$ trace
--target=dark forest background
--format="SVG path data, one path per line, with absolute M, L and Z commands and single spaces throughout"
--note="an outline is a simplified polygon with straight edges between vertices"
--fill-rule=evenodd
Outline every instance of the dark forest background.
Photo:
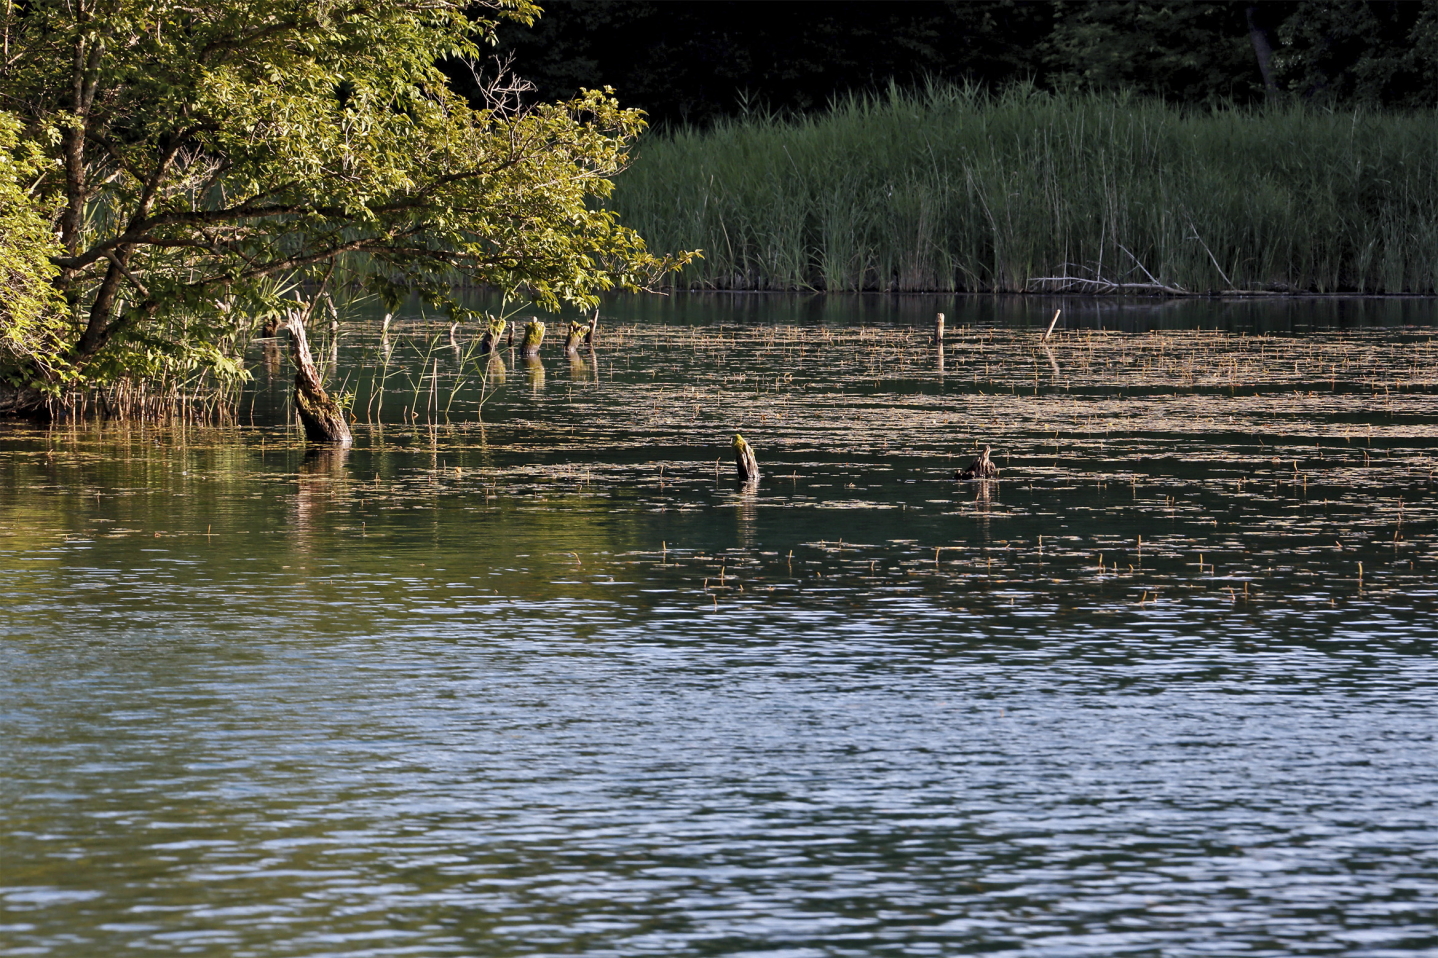
M 655 126 L 698 125 L 753 111 L 807 111 L 826 106 L 836 95 L 941 79 L 1001 88 L 1020 82 L 1051 90 L 1127 90 L 1190 105 L 1246 104 L 1287 97 L 1334 106 L 1420 107 L 1438 104 L 1438 1 L 1320 2 L 1039 2 L 1035 0 L 929 0 L 925 2 L 718 2 L 714 0 L 547 0 L 543 17 L 531 28 L 510 24 L 502 28 L 500 50 L 543 99 L 567 98 L 583 87 L 613 86 L 624 105 L 644 108 Z

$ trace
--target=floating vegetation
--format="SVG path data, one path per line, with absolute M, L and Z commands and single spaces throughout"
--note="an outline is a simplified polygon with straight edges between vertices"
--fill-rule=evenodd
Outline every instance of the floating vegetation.
M 338 455 L 310 456 L 295 427 L 127 428 L 71 424 L 9 441 L 0 532 L 22 555 L 65 539 L 120 542 L 162 537 L 195 550 L 271 534 L 286 552 L 372 556 L 385 571 L 396 548 L 432 569 L 501 564 L 516 571 L 504 587 L 534 598 L 571 596 L 719 612 L 736 603 L 882 603 L 897 623 L 951 612 L 985 616 L 986 627 L 1018 630 L 1105 616 L 1262 636 L 1322 634 L 1376 615 L 1368 632 L 1410 639 L 1432 626 L 1437 596 L 1438 347 L 1430 329 L 1342 330 L 1299 338 L 1188 331 L 1137 334 L 1058 331 L 1044 344 L 1033 330 L 949 328 L 941 352 L 926 332 L 894 327 L 701 327 L 607 324 L 604 350 L 570 360 L 547 355 L 528 367 L 506 348 L 481 357 L 477 340 L 449 347 L 447 325 L 398 322 L 347 344 L 340 355 L 356 397 L 355 449 Z M 765 483 L 735 489 L 730 459 L 735 428 L 764 452 Z M 987 446 L 1001 479 L 966 483 L 953 478 Z M 250 499 L 286 504 L 283 522 L 254 525 Z M 274 389 L 262 381 L 254 398 L 288 395 L 283 372 Z M 493 365 L 526 371 L 505 380 Z

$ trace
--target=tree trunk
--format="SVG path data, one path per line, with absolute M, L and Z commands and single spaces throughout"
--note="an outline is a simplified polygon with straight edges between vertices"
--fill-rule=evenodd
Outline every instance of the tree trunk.
M 289 316 L 283 325 L 290 333 L 292 359 L 296 367 L 295 390 L 295 402 L 308 442 L 348 446 L 353 441 L 351 432 L 341 409 L 324 389 L 310 351 L 301 314 L 297 311 Z
M 737 478 L 742 483 L 750 483 L 757 482 L 759 478 L 759 470 L 756 457 L 752 447 L 741 435 L 736 433 L 733 442 L 735 457 Z
M 1271 101 L 1278 95 L 1278 88 L 1271 69 L 1273 51 L 1268 32 L 1258 21 L 1260 12 L 1258 3 L 1250 3 L 1245 7 L 1245 12 L 1249 35 L 1258 63 L 1267 99 Z

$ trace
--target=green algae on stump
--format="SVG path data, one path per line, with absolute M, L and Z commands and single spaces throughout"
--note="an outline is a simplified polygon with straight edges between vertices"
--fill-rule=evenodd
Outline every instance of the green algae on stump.
M 564 353 L 572 355 L 577 354 L 579 345 L 591 328 L 589 324 L 577 321 L 571 321 L 564 346 Z
M 521 349 L 521 355 L 527 357 L 537 356 L 544 338 L 546 328 L 545 324 L 536 318 L 532 318 L 525 326 Z
M 482 335 L 480 347 L 480 353 L 485 354 L 493 352 L 499 348 L 508 324 L 504 319 L 490 316 L 488 320 L 488 327 Z

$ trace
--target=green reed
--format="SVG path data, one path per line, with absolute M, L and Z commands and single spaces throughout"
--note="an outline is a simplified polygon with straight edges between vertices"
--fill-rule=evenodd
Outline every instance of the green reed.
M 702 249 L 705 257 L 686 269 L 679 283 L 710 288 L 1012 291 L 1084 285 L 1047 281 L 1051 277 L 1143 284 L 1186 291 L 1287 290 L 1434 293 L 1438 288 L 1438 121 L 1433 111 L 1407 114 L 1333 113 L 1296 105 L 1263 109 L 1191 110 L 1143 99 L 1107 96 L 1055 96 L 1020 88 L 998 95 L 935 82 L 922 90 L 843 98 L 822 114 L 794 117 L 761 115 L 726 121 L 711 129 L 652 134 L 640 143 L 633 166 L 620 177 L 612 203 L 656 250 Z

